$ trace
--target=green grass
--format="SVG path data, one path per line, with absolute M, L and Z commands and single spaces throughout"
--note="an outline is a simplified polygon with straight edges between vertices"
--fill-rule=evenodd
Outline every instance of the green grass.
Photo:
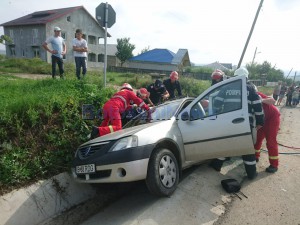
M 8 59 L 2 58 L 0 69 L 0 149 L 0 195 L 15 188 L 30 184 L 40 179 L 46 179 L 61 172 L 68 171 L 76 148 L 81 144 L 86 141 L 92 125 L 100 125 L 99 119 L 88 121 L 82 119 L 82 104 L 93 104 L 96 113 L 116 90 L 112 86 L 119 86 L 125 82 L 130 83 L 134 88 L 147 87 L 152 81 L 151 75 L 124 73 L 107 73 L 107 86 L 103 88 L 103 71 L 89 71 L 85 80 L 76 80 L 74 64 L 65 64 L 66 80 L 48 78 L 41 80 L 24 79 L 13 76 L 8 73 L 41 73 L 50 74 L 51 66 L 37 59 Z M 210 86 L 210 82 L 181 77 L 181 82 L 184 95 L 193 96 L 198 95 Z

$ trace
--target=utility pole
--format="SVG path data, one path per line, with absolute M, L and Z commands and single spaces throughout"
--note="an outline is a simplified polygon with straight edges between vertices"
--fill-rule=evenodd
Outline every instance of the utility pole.
M 243 60 L 243 58 L 247 48 L 249 42 L 255 26 L 256 22 L 257 19 L 261 8 L 264 0 L 261 0 L 261 1 L 257 10 L 256 15 L 253 22 L 251 29 L 249 34 L 245 45 L 240 59 L 238 64 L 237 68 L 240 68 L 241 64 Z

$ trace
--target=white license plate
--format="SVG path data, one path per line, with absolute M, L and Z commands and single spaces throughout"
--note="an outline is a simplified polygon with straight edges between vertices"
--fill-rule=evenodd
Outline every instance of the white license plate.
M 94 173 L 95 171 L 95 164 L 90 164 L 86 165 L 76 166 L 76 173 L 79 174 L 85 174 Z

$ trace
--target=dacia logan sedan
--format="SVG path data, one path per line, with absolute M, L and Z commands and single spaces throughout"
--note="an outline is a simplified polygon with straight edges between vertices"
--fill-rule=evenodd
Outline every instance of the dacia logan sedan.
M 250 127 L 249 120 L 246 81 L 246 77 L 238 76 L 221 82 L 209 88 L 196 98 L 188 97 L 167 102 L 139 115 L 126 124 L 122 130 L 93 139 L 79 146 L 76 152 L 72 167 L 72 173 L 75 180 L 82 183 L 105 183 L 128 182 L 140 180 L 145 180 L 149 191 L 158 196 L 169 196 L 176 190 L 182 170 L 205 160 L 221 157 L 237 156 L 254 153 L 253 140 L 254 134 Z M 228 103 L 232 94 L 238 94 L 239 99 L 234 99 L 236 104 Z M 219 99 L 224 99 L 220 103 Z

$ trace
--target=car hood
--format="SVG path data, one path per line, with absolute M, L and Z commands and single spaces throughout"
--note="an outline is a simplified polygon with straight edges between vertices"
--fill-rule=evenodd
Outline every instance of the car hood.
M 130 136 L 144 129 L 154 126 L 167 121 L 157 121 L 159 122 L 145 124 L 120 130 L 103 136 L 96 138 L 87 142 L 81 145 L 91 144 L 101 142 L 116 140 L 125 137 Z

